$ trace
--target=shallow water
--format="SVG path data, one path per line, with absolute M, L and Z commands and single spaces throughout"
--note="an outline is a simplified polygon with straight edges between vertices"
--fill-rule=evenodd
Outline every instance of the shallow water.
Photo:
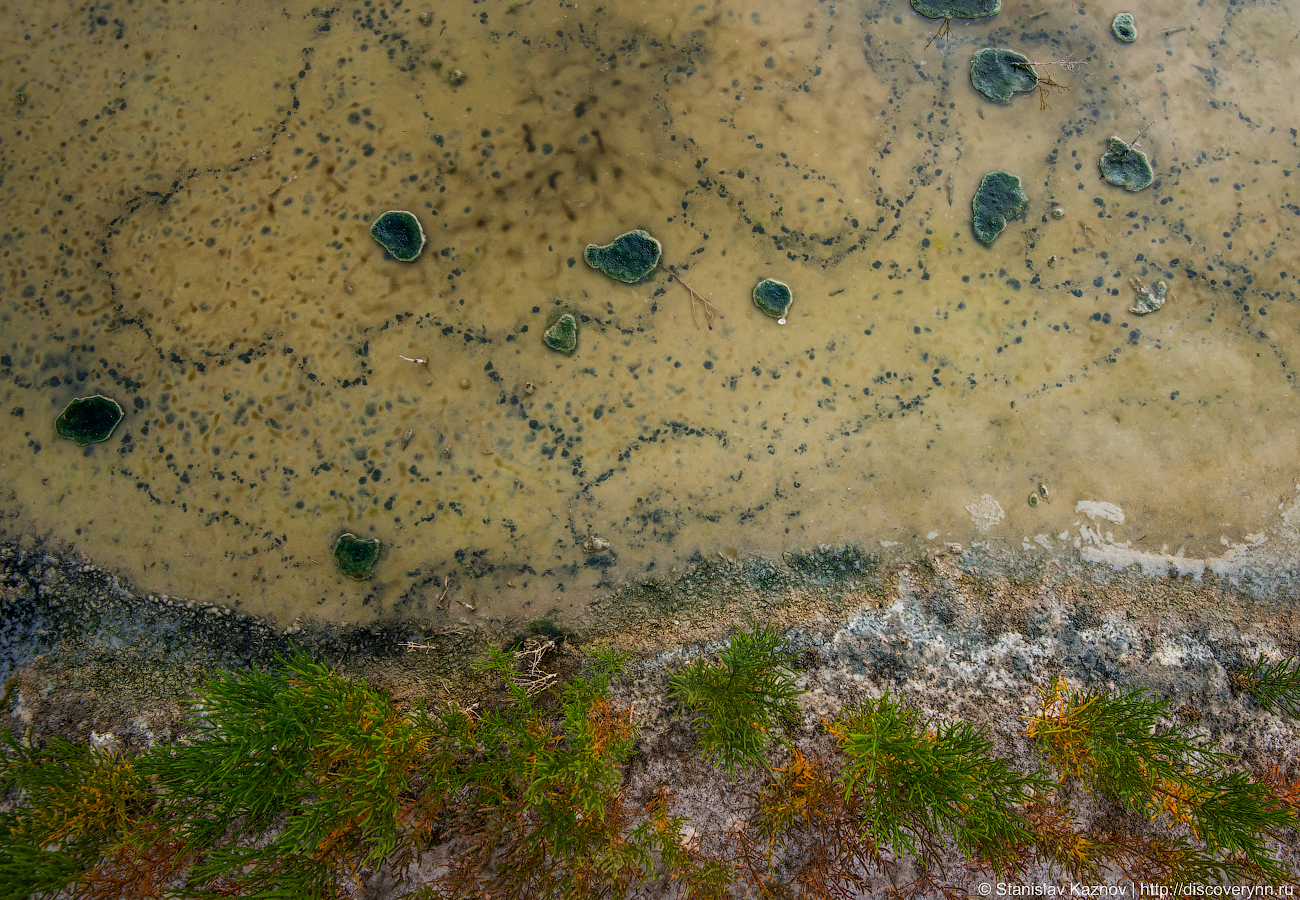
M 3 5 L 0 175 L 7 220 L 2 239 L 3 529 L 66 541 L 149 589 L 227 603 L 283 622 L 307 615 L 352 623 L 398 615 L 436 622 L 571 612 L 612 585 L 672 571 L 714 554 L 774 553 L 819 542 L 1000 541 L 1045 553 L 1080 536 L 1079 499 L 1119 505 L 1125 522 L 1100 522 L 1110 541 L 1152 551 L 1209 554 L 1270 528 L 1295 481 L 1296 216 L 1295 18 L 1288 3 L 1152 3 L 1137 11 L 1138 43 L 1114 40 L 1109 7 L 1006 2 L 997 18 L 960 24 L 926 47 L 938 25 L 899 3 L 355 3 L 338 6 L 173 2 Z M 663 242 L 664 262 L 718 311 L 712 320 L 662 268 L 640 285 L 621 285 L 584 265 L 581 250 L 639 226 Z M 1009 46 L 1044 64 L 1064 89 L 993 104 L 969 85 L 970 55 L 984 46 Z M 983 175 L 1001 167 L 1022 178 L 1029 208 L 988 248 L 972 236 L 970 200 Z M 54 434 L 54 418 L 70 399 L 98 392 L 117 398 L 128 414 L 108 443 L 79 448 Z M 395 262 L 368 236 L 369 223 L 387 208 L 414 211 L 430 241 L 416 263 Z M 1101 181 L 1096 163 L 1113 133 L 1151 155 L 1155 185 L 1132 194 Z M 330 550 L 344 530 L 384 542 L 373 579 L 354 583 L 335 570 Z M 748 295 L 763 276 L 791 284 L 796 300 L 784 325 L 761 314 Z M 545 348 L 540 335 L 558 308 L 580 317 L 579 349 L 569 358 Z M 1131 277 L 1169 284 L 1172 300 L 1151 316 L 1133 316 Z M 609 540 L 609 552 L 583 553 L 588 536 Z M 1041 483 L 1051 502 L 1027 503 Z

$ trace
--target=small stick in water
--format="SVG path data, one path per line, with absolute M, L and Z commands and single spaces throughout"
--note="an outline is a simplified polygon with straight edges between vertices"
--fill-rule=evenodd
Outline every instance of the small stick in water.
M 696 317 L 696 302 L 698 301 L 702 306 L 707 323 L 711 326 L 715 315 L 720 315 L 717 308 L 692 287 L 681 279 L 672 266 L 665 266 L 671 277 L 688 290 L 692 301 L 691 305 L 693 322 L 698 328 L 698 321 Z

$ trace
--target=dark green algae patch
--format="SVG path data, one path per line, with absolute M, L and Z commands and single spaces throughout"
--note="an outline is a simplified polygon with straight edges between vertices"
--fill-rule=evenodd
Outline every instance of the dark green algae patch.
M 563 313 L 544 331 L 543 340 L 547 347 L 567 355 L 571 355 L 577 347 L 578 329 L 576 318 L 571 313 Z
M 380 554 L 381 544 L 378 539 L 364 539 L 350 533 L 343 533 L 337 542 L 334 551 L 334 557 L 340 571 L 349 577 L 359 580 L 367 580 Z
M 1009 49 L 999 48 L 986 48 L 976 52 L 971 61 L 970 78 L 973 86 L 988 98 L 1001 103 L 1009 103 L 1014 93 L 1033 91 L 1038 85 L 1039 80 L 1027 56 Z
M 658 265 L 662 250 L 660 242 L 642 229 L 637 229 L 620 236 L 608 245 L 589 244 L 584 251 L 584 258 L 588 265 L 619 281 L 630 284 L 640 282 Z
M 124 415 L 123 410 L 117 402 L 102 395 L 73 399 L 57 418 L 55 423 L 56 431 L 60 436 L 73 441 L 80 446 L 107 440 Z
M 1112 23 L 1112 31 L 1116 38 L 1126 43 L 1136 42 L 1137 34 L 1133 14 L 1122 12 L 1116 15 Z
M 961 18 L 966 19 L 981 18 L 996 15 L 1000 10 L 1000 0 L 911 0 L 912 8 L 921 15 L 934 19 L 945 18 Z
M 1153 181 L 1153 171 L 1146 154 L 1116 136 L 1111 136 L 1108 143 L 1108 151 L 1099 158 L 1099 167 L 1104 179 L 1110 184 L 1123 187 L 1127 190 L 1135 192 L 1150 186 Z
M 1019 178 L 1002 170 L 995 170 L 984 177 L 972 200 L 973 230 L 981 242 L 988 246 L 1004 229 L 1008 220 L 1022 214 L 1027 203 Z
M 375 220 L 370 229 L 371 236 L 396 259 L 405 262 L 414 261 L 421 253 L 426 243 L 426 239 L 418 219 L 410 212 L 399 210 L 389 210 Z
M 753 300 L 756 306 L 770 317 L 781 319 L 786 315 L 793 301 L 792 290 L 782 282 L 772 279 L 764 279 L 755 286 L 753 293 Z

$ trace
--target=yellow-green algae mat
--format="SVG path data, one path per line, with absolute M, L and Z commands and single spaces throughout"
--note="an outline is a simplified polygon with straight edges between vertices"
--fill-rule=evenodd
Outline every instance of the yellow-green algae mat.
M 1046 109 L 988 104 L 967 86 L 965 53 L 925 46 L 936 23 L 904 8 L 762 2 L 738 9 L 669 1 L 648 18 L 625 4 L 363 4 L 7 4 L 1 155 L 6 226 L 0 241 L 3 529 L 63 541 L 149 590 L 230 603 L 278 619 L 419 616 L 435 625 L 574 610 L 612 585 L 679 569 L 705 558 L 838 542 L 1008 541 L 1028 555 L 1110 541 L 1159 558 L 1203 558 L 1267 535 L 1295 484 L 1296 148 L 1294 98 L 1284 90 L 1293 29 L 1283 9 L 1250 4 L 1148 9 L 1148 38 L 1126 46 L 1109 35 L 1111 9 L 1022 8 L 952 26 L 985 47 L 1004 31 L 1043 36 L 1016 45 L 1034 60 L 1079 59 Z M 723 315 L 693 322 L 691 295 L 661 268 L 637 285 L 617 284 L 583 264 L 584 247 L 641 228 L 655 235 L 678 275 Z M 970 233 L 970 202 L 981 176 L 1004 165 L 1023 178 L 1031 204 L 988 249 Z M 127 414 L 108 441 L 80 448 L 57 437 L 53 421 L 72 398 L 98 393 L 115 398 Z M 1151 188 L 1134 194 L 1104 184 L 1094 162 L 1111 134 L 1129 142 L 1140 140 L 1157 170 Z M 385 210 L 408 210 L 420 219 L 429 244 L 413 263 L 391 260 L 367 230 Z M 346 531 L 385 548 L 368 581 L 348 579 L 331 560 L 334 537 Z M 800 299 L 781 328 L 751 304 L 752 286 L 768 272 L 797 287 Z M 540 336 L 553 309 L 573 313 L 582 343 L 572 358 L 549 351 Z M 1156 316 L 1134 318 L 1128 278 L 1168 283 L 1172 299 Z M 1075 511 L 1081 500 L 1123 510 L 1123 523 Z M 1030 508 L 1023 498 L 1047 483 L 1053 501 Z M 593 534 L 610 547 L 584 553 Z

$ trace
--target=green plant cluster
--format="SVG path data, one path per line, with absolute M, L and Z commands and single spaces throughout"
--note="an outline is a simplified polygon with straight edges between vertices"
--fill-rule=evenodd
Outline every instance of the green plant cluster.
M 1164 702 L 1136 692 L 1108 693 L 1068 690 L 1060 679 L 1044 693 L 1041 712 L 1029 722 L 1026 731 L 1053 769 L 1063 777 L 1075 779 L 1088 789 L 1150 819 L 1165 816 L 1172 824 L 1184 826 L 1194 841 L 1182 840 L 1165 850 L 1173 880 L 1185 882 L 1248 877 L 1281 880 L 1288 875 L 1267 850 L 1266 840 L 1297 824 L 1296 806 L 1266 783 L 1254 782 L 1246 773 L 1229 768 L 1233 760 L 1182 725 L 1162 725 L 1172 718 Z
M 948 833 L 966 857 L 987 859 L 996 873 L 1001 875 L 1006 849 L 1032 842 L 1031 825 L 1015 812 L 1048 786 L 1040 775 L 1017 772 L 1006 761 L 992 755 L 993 742 L 985 730 L 964 722 L 925 724 L 917 711 L 886 697 L 852 709 L 832 726 L 846 760 L 840 780 L 846 793 L 856 793 L 863 802 L 863 828 L 881 842 L 915 856 L 934 855 L 934 839 Z
M 1242 666 L 1232 677 L 1232 682 L 1237 689 L 1251 695 L 1267 711 L 1278 714 L 1286 714 L 1294 718 L 1300 718 L 1300 662 L 1294 659 L 1270 661 L 1261 656 Z
M 669 682 L 669 697 L 678 700 L 686 711 L 694 717 L 702 750 L 732 774 L 739 765 L 766 765 L 764 754 L 775 740 L 778 725 L 798 717 L 797 697 L 803 692 L 796 688 L 793 678 L 782 668 L 787 662 L 783 639 L 777 630 L 756 624 L 751 631 L 738 633 L 719 654 L 716 662 L 701 657 L 688 662 Z
M 672 788 L 664 783 L 649 799 L 628 797 L 625 769 L 637 754 L 634 712 L 614 701 L 613 686 L 627 659 L 598 649 L 564 682 L 519 671 L 519 655 L 496 650 L 480 666 L 505 688 L 490 709 L 447 702 L 432 709 L 402 708 L 382 693 L 297 654 L 271 672 L 222 673 L 209 681 L 194 709 L 188 739 L 131 757 L 56 739 L 38 747 L 8 734 L 0 764 L 0 898 L 336 898 L 368 868 L 408 874 L 423 860 L 424 881 L 404 884 L 410 898 L 595 898 L 655 895 L 689 898 L 862 896 L 869 892 L 962 894 L 971 875 L 989 871 L 1007 880 L 1037 863 L 1068 879 L 1123 877 L 1154 883 L 1284 881 L 1292 877 L 1270 853 L 1269 843 L 1297 826 L 1300 786 L 1275 770 L 1255 781 L 1186 727 L 1171 724 L 1164 703 L 1140 693 L 1072 692 L 1060 681 L 1043 690 L 1042 706 L 1023 728 L 1048 768 L 1024 773 L 999 756 L 988 728 L 932 719 L 887 694 L 821 723 L 821 738 L 793 740 L 800 690 L 779 632 L 754 625 L 713 655 L 686 662 L 670 679 L 669 694 L 694 729 L 702 753 L 732 775 L 747 769 L 756 783 L 738 827 L 704 834 L 672 810 Z M 1300 695 L 1300 670 L 1291 662 L 1244 666 L 1233 682 L 1273 709 L 1292 712 Z M 1067 782 L 1112 806 L 1106 826 L 1080 827 L 1065 799 Z

